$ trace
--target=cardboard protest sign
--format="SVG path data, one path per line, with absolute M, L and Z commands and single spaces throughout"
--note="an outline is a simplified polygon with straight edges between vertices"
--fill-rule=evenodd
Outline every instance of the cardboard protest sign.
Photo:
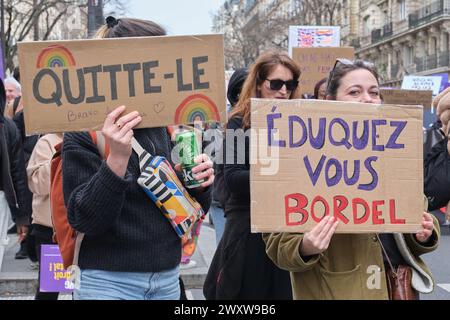
M 431 108 L 432 100 L 432 94 L 433 94 L 431 90 L 409 90 L 387 89 L 381 89 L 380 92 L 382 96 L 385 103 L 388 104 L 414 105 L 421 105 L 425 108 Z
M 27 42 L 19 44 L 19 54 L 27 134 L 54 132 L 94 130 L 101 128 L 107 113 L 121 105 L 127 105 L 127 112 L 138 110 L 144 119 L 139 127 L 156 127 L 174 124 L 187 124 L 198 120 L 205 121 L 220 121 L 225 119 L 225 108 L 223 35 L 205 35 L 203 36 L 177 36 L 101 39 L 48 42 Z
M 293 53 L 292 57 L 300 66 L 301 73 L 299 85 L 301 93 L 313 94 L 316 83 L 322 79 L 328 77 L 329 73 L 333 67 L 337 58 L 345 58 L 350 60 L 354 60 L 354 47 L 331 47 L 329 48 L 293 48 Z
M 64 269 L 62 258 L 59 249 L 58 245 L 41 245 L 40 279 L 40 292 L 61 292 L 70 293 L 74 290 L 74 285 L 72 281 L 70 281 L 71 273 Z
M 325 215 L 331 215 L 340 221 L 337 232 L 344 233 L 388 232 L 415 232 L 420 230 L 424 202 L 423 189 L 422 120 L 422 106 L 400 106 L 312 100 L 272 100 L 252 99 L 251 166 L 250 180 L 251 200 L 251 232 L 303 232 L 311 230 Z
M 340 26 L 289 26 L 289 53 L 292 57 L 292 49 L 295 47 L 340 47 Z

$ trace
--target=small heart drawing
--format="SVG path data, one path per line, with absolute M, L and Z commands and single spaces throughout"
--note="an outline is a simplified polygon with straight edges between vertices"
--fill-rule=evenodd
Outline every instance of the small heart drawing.
M 155 112 L 159 114 L 160 113 L 165 109 L 165 105 L 164 102 L 160 102 L 156 104 L 155 104 L 153 108 Z

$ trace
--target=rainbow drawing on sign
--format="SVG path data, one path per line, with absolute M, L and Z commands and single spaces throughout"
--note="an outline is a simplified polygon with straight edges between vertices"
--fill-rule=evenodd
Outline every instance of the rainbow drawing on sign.
M 213 101 L 204 95 L 200 94 L 195 94 L 186 98 L 180 105 L 177 109 L 175 115 L 175 124 L 184 124 L 193 123 L 197 121 L 207 122 L 208 121 L 220 121 L 220 116 L 217 108 Z
M 68 67 L 75 66 L 75 61 L 71 52 L 66 48 L 60 45 L 52 45 L 42 50 L 38 57 L 37 62 L 37 68 L 45 68 L 64 67 Z

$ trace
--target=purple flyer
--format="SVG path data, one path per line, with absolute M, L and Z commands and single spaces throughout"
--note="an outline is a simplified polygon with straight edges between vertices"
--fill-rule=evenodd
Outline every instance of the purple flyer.
M 41 245 L 41 253 L 40 276 L 40 292 L 54 292 L 71 293 L 73 290 L 73 283 L 69 280 L 70 276 L 70 272 L 64 269 L 61 255 L 59 249 L 58 245 Z

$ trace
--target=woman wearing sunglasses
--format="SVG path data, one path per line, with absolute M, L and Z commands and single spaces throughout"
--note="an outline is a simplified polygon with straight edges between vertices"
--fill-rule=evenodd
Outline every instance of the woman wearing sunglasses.
M 278 266 L 291 272 L 294 299 L 399 299 L 388 292 L 386 272 L 394 271 L 398 275 L 405 270 L 414 278 L 407 284 L 413 284 L 407 299 L 418 299 L 418 292 L 428 293 L 432 291 L 434 286 L 432 275 L 423 261 L 419 258 L 421 254 L 436 250 L 439 238 L 439 226 L 429 213 L 423 213 L 422 230 L 415 234 L 334 234 L 338 224 L 333 217 L 327 216 L 310 231 L 303 234 L 281 233 L 264 236 L 268 254 Z M 326 93 L 326 100 L 350 101 L 364 103 L 381 103 L 378 75 L 372 64 L 360 60 L 352 61 L 339 59 L 329 76 Z
M 218 246 L 206 278 L 204 286 L 204 294 L 207 299 L 292 299 L 292 291 L 288 272 L 280 269 L 268 258 L 265 252 L 265 245 L 260 234 L 251 234 L 250 229 L 250 190 L 249 135 L 245 136 L 245 149 L 240 144 L 244 140 L 225 139 L 224 146 L 227 161 L 224 165 L 224 180 L 230 194 L 225 207 L 226 223 L 223 236 Z M 269 52 L 260 56 L 251 68 L 238 101 L 229 118 L 227 129 L 233 132 L 250 129 L 250 98 L 292 99 L 298 96 L 297 90 L 300 71 L 296 63 L 284 53 Z

